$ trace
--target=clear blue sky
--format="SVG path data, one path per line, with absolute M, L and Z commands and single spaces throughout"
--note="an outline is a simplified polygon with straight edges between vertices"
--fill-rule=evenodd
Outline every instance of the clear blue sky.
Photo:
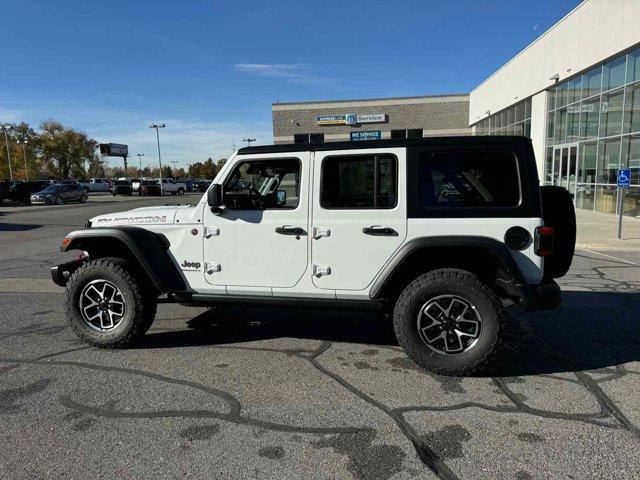
M 167 161 L 176 160 L 181 164 L 228 155 L 233 141 L 250 135 L 262 143 L 271 143 L 271 102 L 418 95 L 468 92 L 577 5 L 579 0 L 465 0 L 267 1 L 214 1 L 118 0 L 102 1 L 2 0 L 0 7 L 0 121 L 27 121 L 35 125 L 50 117 L 85 131 L 100 141 L 129 143 L 131 153 L 144 152 L 148 162 L 156 155 L 153 131 L 146 127 L 151 122 L 167 122 L 162 138 Z

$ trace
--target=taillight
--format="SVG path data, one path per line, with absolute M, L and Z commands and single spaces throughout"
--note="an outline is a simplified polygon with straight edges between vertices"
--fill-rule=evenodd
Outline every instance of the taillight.
M 542 226 L 535 229 L 535 237 L 534 242 L 535 254 L 539 256 L 544 257 L 552 255 L 553 251 L 553 245 L 554 229 L 551 227 L 546 227 Z

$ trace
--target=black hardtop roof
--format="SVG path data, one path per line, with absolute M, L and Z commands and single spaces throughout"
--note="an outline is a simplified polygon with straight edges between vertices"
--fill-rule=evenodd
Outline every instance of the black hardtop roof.
M 471 145 L 477 146 L 504 145 L 514 145 L 521 146 L 523 142 L 532 142 L 528 138 L 520 136 L 451 136 L 447 137 L 434 137 L 403 139 L 392 139 L 361 141 L 348 141 L 317 143 L 305 143 L 270 145 L 245 147 L 238 150 L 239 155 L 309 151 L 319 151 L 356 149 L 385 148 L 422 146 Z

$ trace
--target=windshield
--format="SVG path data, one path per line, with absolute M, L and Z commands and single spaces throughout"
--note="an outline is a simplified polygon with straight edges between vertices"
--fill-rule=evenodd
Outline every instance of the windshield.
M 44 193 L 53 193 L 58 191 L 61 190 L 62 187 L 58 186 L 48 186 L 41 191 Z

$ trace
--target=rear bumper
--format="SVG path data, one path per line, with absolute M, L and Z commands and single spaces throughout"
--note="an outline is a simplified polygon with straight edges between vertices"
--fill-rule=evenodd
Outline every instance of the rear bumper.
M 530 307 L 526 307 L 530 310 L 547 310 L 557 308 L 561 303 L 562 298 L 560 286 L 553 280 L 549 280 L 542 284 L 531 287 L 534 299 L 533 305 Z
M 87 259 L 78 259 L 73 261 L 62 264 L 51 268 L 51 276 L 54 283 L 58 286 L 65 287 L 72 273 L 84 263 Z

